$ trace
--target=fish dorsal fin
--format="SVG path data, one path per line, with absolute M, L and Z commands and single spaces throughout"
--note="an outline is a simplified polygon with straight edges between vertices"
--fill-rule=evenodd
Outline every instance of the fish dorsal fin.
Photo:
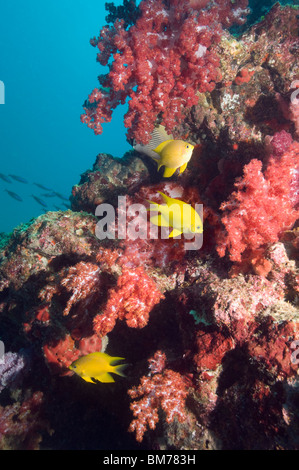
M 166 131 L 164 126 L 160 125 L 156 127 L 155 127 L 153 131 L 150 143 L 152 147 L 152 149 L 155 149 L 158 145 L 167 140 L 172 140 L 173 138 L 172 134 L 168 134 Z
M 158 153 L 156 154 L 161 154 L 161 153 L 168 143 L 172 142 L 173 140 L 174 139 L 170 139 L 166 140 L 162 142 L 155 148 L 154 147 L 154 152 Z
M 164 201 L 166 204 L 171 203 L 172 199 L 173 198 L 171 198 L 162 192 L 161 191 L 157 191 L 162 197 Z
M 173 138 L 173 136 L 168 134 L 167 133 L 164 126 L 160 125 L 156 127 L 155 127 L 152 133 L 150 142 L 149 143 L 145 145 L 141 144 L 136 144 L 138 143 L 133 144 L 133 148 L 137 151 L 141 153 L 145 154 L 154 159 L 157 160 L 160 158 L 154 150 L 155 149 L 163 142 L 170 139 L 171 141 Z

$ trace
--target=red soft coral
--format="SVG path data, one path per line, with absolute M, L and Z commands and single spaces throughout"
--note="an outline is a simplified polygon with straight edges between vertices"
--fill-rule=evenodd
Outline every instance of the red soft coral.
M 108 74 L 100 77 L 101 88 L 93 90 L 84 108 L 86 113 L 80 117 L 97 134 L 102 133 L 102 122 L 111 122 L 112 110 L 129 99 L 129 110 L 125 116 L 125 126 L 129 128 L 128 137 L 144 143 L 148 142 L 158 114 L 162 114 L 162 122 L 168 131 L 173 132 L 173 128 L 184 119 L 184 108 L 197 104 L 198 100 L 197 92 L 212 91 L 221 77 L 219 69 L 220 61 L 213 47 L 221 40 L 222 26 L 228 27 L 235 23 L 243 23 L 247 12 L 247 0 L 237 0 L 232 3 L 228 0 L 208 1 L 171 0 L 167 2 L 160 0 L 142 0 L 139 6 L 140 15 L 135 24 L 126 31 L 124 20 L 116 21 L 112 27 L 107 26 L 102 29 L 98 38 L 94 38 L 90 43 L 99 48 L 98 61 L 103 65 L 109 65 L 110 69 Z M 113 55 L 113 63 L 108 62 Z
M 128 391 L 129 396 L 134 399 L 140 399 L 131 403 L 130 407 L 135 418 L 130 424 L 129 431 L 136 432 L 136 441 L 142 442 L 144 434 L 148 428 L 154 430 L 159 419 L 158 411 L 161 407 L 166 415 L 166 421 L 170 424 L 176 417 L 180 422 L 184 422 L 187 418 L 187 411 L 185 405 L 186 398 L 188 394 L 188 387 L 187 380 L 177 372 L 169 369 L 165 369 L 159 373 L 153 373 L 154 370 L 161 370 L 160 364 L 162 360 L 162 368 L 165 364 L 165 356 L 161 351 L 157 351 L 152 359 L 149 360 L 151 369 L 151 376 L 145 376 L 141 378 L 141 382 L 138 387 L 134 387 Z M 157 368 L 153 365 L 157 361 Z
M 222 204 L 221 208 L 224 212 L 222 220 L 226 230 L 219 233 L 217 250 L 220 256 L 224 256 L 227 250 L 232 261 L 240 262 L 244 257 L 251 258 L 259 247 L 265 247 L 269 244 L 278 241 L 282 234 L 293 226 L 299 214 L 297 206 L 298 202 L 298 190 L 299 144 L 295 142 L 280 156 L 274 155 L 270 157 L 265 172 L 262 172 L 262 162 L 254 158 L 244 169 L 244 176 L 235 185 L 237 190 L 233 192 L 228 201 Z
M 155 305 L 164 297 L 157 287 L 155 282 L 148 276 L 142 267 L 134 269 L 123 268 L 123 273 L 119 276 L 116 289 L 109 290 L 109 298 L 103 313 L 98 315 L 94 319 L 94 330 L 103 337 L 113 329 L 117 319 L 121 320 L 125 319 L 128 326 L 132 328 L 143 328 L 147 323 L 149 318 L 149 314 Z
M 40 391 L 35 391 L 32 395 L 28 397 L 21 402 L 17 402 L 4 406 L 0 406 L 0 445 L 1 449 L 20 450 L 37 450 L 41 447 L 39 445 L 42 439 L 42 432 L 50 431 L 49 425 L 43 416 L 42 410 L 43 408 L 43 393 Z

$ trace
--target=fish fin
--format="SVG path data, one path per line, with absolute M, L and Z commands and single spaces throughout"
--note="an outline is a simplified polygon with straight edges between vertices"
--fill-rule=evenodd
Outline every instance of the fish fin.
M 188 162 L 187 162 L 181 166 L 180 169 L 180 173 L 182 173 L 186 170 Z
M 104 373 L 94 377 L 97 380 L 103 383 L 111 383 L 115 382 L 115 381 L 111 374 L 107 372 L 105 373 Z
M 159 158 L 156 153 L 154 149 L 160 145 L 163 142 L 169 139 L 173 140 L 173 136 L 168 134 L 167 133 L 164 126 L 160 125 L 156 127 L 155 127 L 152 133 L 150 142 L 149 143 L 145 145 L 141 144 L 133 143 L 133 148 L 140 153 L 146 154 L 148 156 L 154 159 L 154 160 L 158 160 Z
M 112 365 L 116 362 L 120 361 L 121 360 L 125 360 L 125 358 L 121 357 L 111 357 L 110 360 L 110 365 Z
M 87 382 L 94 383 L 95 384 L 94 380 L 92 380 L 92 378 L 88 376 L 81 376 L 83 380 L 85 380 Z
M 166 140 L 160 143 L 157 147 L 153 149 L 157 154 L 161 154 L 162 151 L 167 144 L 173 141 L 173 139 L 169 139 L 167 140 Z
M 157 155 L 147 144 L 146 146 L 141 144 L 137 144 L 133 145 L 134 150 L 135 150 L 140 153 L 144 154 L 155 160 L 157 159 Z
M 157 192 L 162 196 L 162 197 L 166 204 L 170 203 L 172 202 L 172 198 L 171 198 L 162 192 L 160 191 Z
M 163 177 L 167 177 L 166 178 L 170 177 L 175 173 L 176 169 L 177 168 L 171 168 L 165 167 L 165 168 L 164 172 Z
M 150 222 L 155 225 L 162 227 L 169 227 L 169 222 L 167 222 L 165 218 L 160 214 L 158 215 L 156 215 L 150 218 Z
M 115 366 L 115 370 L 112 372 L 122 377 L 126 377 L 125 373 L 124 375 L 124 371 L 128 366 L 130 364 L 123 364 Z
M 152 142 L 154 146 L 153 148 L 157 147 L 160 143 L 170 139 L 173 140 L 173 135 L 167 133 L 164 126 L 162 125 L 157 125 L 159 126 L 155 127 L 152 133 L 152 137 L 151 142 Z
M 160 206 L 162 206 L 158 203 L 152 201 L 146 200 L 150 205 L 154 205 L 155 206 L 153 210 L 153 208 L 148 208 L 147 211 L 160 211 Z
M 182 234 L 182 231 L 177 229 L 173 229 L 171 233 L 169 234 L 169 238 L 177 237 L 178 236 Z

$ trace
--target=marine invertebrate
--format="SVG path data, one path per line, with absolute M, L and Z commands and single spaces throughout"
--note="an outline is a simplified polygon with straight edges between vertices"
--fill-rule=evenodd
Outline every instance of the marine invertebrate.
M 88 305 L 94 301 L 94 295 L 98 296 L 96 291 L 99 287 L 100 280 L 99 276 L 100 272 L 99 266 L 91 263 L 80 262 L 74 266 L 70 267 L 67 276 L 61 281 L 61 285 L 65 287 L 68 291 L 72 293 L 63 312 L 63 315 L 68 315 L 73 305 L 80 302 L 81 308 L 86 309 Z
M 132 399 L 139 399 L 132 402 L 130 407 L 135 418 L 131 423 L 129 429 L 130 432 L 136 432 L 136 440 L 141 442 L 147 429 L 155 429 L 159 418 L 158 412 L 160 408 L 164 411 L 168 423 L 173 422 L 175 418 L 180 422 L 184 422 L 187 418 L 187 411 L 185 405 L 186 398 L 188 394 L 188 381 L 180 374 L 170 369 L 162 369 L 165 361 L 165 357 L 161 351 L 157 351 L 154 356 L 149 360 L 151 372 L 149 376 L 142 377 L 138 387 L 134 387 L 127 392 Z M 154 362 L 157 362 L 157 367 L 154 366 Z
M 75 342 L 71 335 L 67 334 L 64 338 L 59 340 L 51 339 L 43 346 L 44 357 L 49 365 L 50 369 L 53 373 L 59 373 L 65 375 L 70 375 L 70 372 L 66 370 L 72 362 L 78 358 L 80 353 L 75 347 Z
M 39 449 L 39 444 L 42 439 L 41 432 L 49 431 L 49 425 L 43 416 L 42 409 L 44 397 L 43 393 L 40 391 L 36 391 L 31 395 L 24 398 L 22 402 L 17 402 L 3 407 L 0 406 L 0 449 L 25 450 L 34 450 Z
M 68 369 L 70 365 L 82 355 L 89 354 L 94 352 L 101 351 L 102 345 L 102 341 L 98 334 L 94 334 L 88 337 L 76 338 L 77 331 L 75 330 L 71 334 L 67 334 L 63 339 L 55 339 L 53 338 L 47 341 L 43 346 L 43 352 L 47 363 L 52 373 L 56 373 L 62 375 L 71 375 L 71 373 Z
M 21 383 L 22 379 L 26 372 L 25 369 L 28 364 L 28 359 L 26 359 L 25 355 L 20 353 L 21 354 L 10 352 L 4 354 L 2 365 L 0 363 L 0 392 L 7 387 L 12 388 L 10 387 L 15 387 Z
M 117 319 L 125 320 L 128 326 L 132 328 L 142 328 L 147 324 L 151 310 L 163 298 L 163 294 L 158 289 L 154 280 L 149 277 L 142 267 L 138 267 L 134 269 L 123 268 L 122 274 L 118 278 L 116 289 L 110 289 L 107 303 L 104 310 L 101 314 L 96 315 L 93 322 L 94 330 L 102 336 L 104 336 L 112 330 L 115 324 Z
M 237 85 L 241 85 L 250 81 L 255 72 L 254 71 L 250 71 L 246 68 L 242 68 L 244 69 L 241 69 L 235 80 L 234 80 Z
M 201 141 L 180 180 L 156 183 L 159 179 L 151 167 L 152 163 L 132 152 L 122 160 L 100 153 L 92 171 L 87 171 L 73 191 L 73 212 L 48 213 L 16 231 L 0 246 L 1 326 L 6 346 L 15 351 L 28 344 L 34 355 L 34 366 L 21 384 L 38 391 L 41 379 L 45 398 L 43 404 L 55 432 L 45 447 L 61 446 L 60 436 L 78 435 L 78 446 L 102 445 L 102 437 L 109 429 L 100 420 L 101 408 L 116 415 L 120 423 L 127 422 L 126 400 L 115 400 L 105 386 L 97 394 L 84 382 L 75 378 L 52 377 L 54 372 L 72 374 L 68 366 L 80 357 L 101 350 L 106 338 L 101 335 L 109 333 L 111 350 L 122 342 L 122 351 L 132 364 L 130 380 L 137 380 L 130 388 L 132 420 L 131 428 L 139 442 L 148 435 L 148 445 L 155 449 L 162 441 L 165 448 L 172 449 L 298 447 L 298 401 L 298 391 L 294 385 L 299 363 L 292 362 L 293 344 L 298 337 L 298 294 L 299 278 L 294 259 L 298 248 L 299 232 L 294 227 L 276 235 L 279 242 L 267 241 L 283 220 L 292 215 L 285 203 L 281 215 L 276 216 L 279 199 L 288 201 L 296 212 L 298 201 L 298 175 L 295 171 L 294 116 L 283 117 L 275 98 L 275 91 L 287 100 L 290 84 L 297 73 L 294 44 L 296 11 L 278 6 L 262 24 L 257 24 L 239 40 L 231 38 L 226 31 L 218 48 L 224 80 L 212 93 L 201 93 L 196 107 L 192 107 L 177 133 L 192 143 Z M 205 247 L 196 253 L 188 253 L 180 239 L 134 239 L 133 220 L 135 214 L 127 213 L 126 239 L 99 240 L 95 234 L 97 219 L 82 211 L 93 213 L 96 206 L 105 201 L 115 208 L 117 226 L 122 215 L 117 205 L 119 194 L 126 197 L 126 207 L 151 200 L 159 204 L 159 191 L 192 205 L 204 201 Z M 0 446 L 5 447 L 15 438 L 27 418 L 39 427 L 39 414 L 28 406 L 19 414 L 21 404 L 29 395 L 18 387 L 18 404 L 3 406 L 16 393 L 9 393 L 13 368 L 4 371 L 6 391 L 1 394 L 0 421 Z M 229 241 L 241 225 L 245 251 L 238 250 L 244 275 L 228 277 L 228 264 L 215 255 L 215 235 L 220 235 L 216 242 L 230 255 L 233 247 Z M 199 25 L 203 13 L 226 11 L 227 1 L 189 0 L 188 4 L 194 11 L 194 21 L 185 13 L 191 27 L 197 21 L 202 33 L 209 33 L 210 25 Z M 221 225 L 218 209 L 222 201 L 228 201 L 223 216 L 236 216 L 233 227 Z M 171 15 L 181 14 L 180 5 L 174 1 L 163 0 L 163 9 Z M 256 73 L 247 84 L 248 75 L 241 73 L 242 87 L 233 83 L 237 72 L 245 66 Z M 118 21 L 111 29 L 111 42 L 132 24 L 127 22 L 120 29 Z M 264 215 L 266 222 L 261 240 L 257 239 L 258 219 Z M 143 360 L 153 355 L 156 349 L 161 349 L 149 361 L 149 370 L 140 374 Z M 127 382 L 120 379 L 117 396 L 123 398 Z M 172 34 L 158 25 L 160 38 L 170 39 Z M 233 182 L 238 176 L 240 185 L 231 197 Z M 232 21 L 223 17 L 218 23 L 219 29 Z M 249 174 L 240 178 L 245 164 Z M 277 129 L 288 130 L 269 137 Z M 102 93 L 114 93 L 112 86 Z M 175 24 L 175 18 L 169 18 L 169 25 Z M 175 41 L 179 31 L 172 31 Z M 158 65 L 163 75 L 162 60 Z
M 100 87 L 93 90 L 84 106 L 85 112 L 80 119 L 98 134 L 102 133 L 102 123 L 111 121 L 112 111 L 129 96 L 129 110 L 125 116 L 125 127 L 129 128 L 128 137 L 133 138 L 140 143 L 148 143 L 156 118 L 160 114 L 167 131 L 172 132 L 175 125 L 184 119 L 184 108 L 190 107 L 198 102 L 197 92 L 213 91 L 216 82 L 222 79 L 219 70 L 220 61 L 213 47 L 220 41 L 223 26 L 228 27 L 235 23 L 244 23 L 247 12 L 247 0 L 237 0 L 232 3 L 227 0 L 190 2 L 186 0 L 171 0 L 166 3 L 161 0 L 142 0 L 139 6 L 140 15 L 134 24 L 126 30 L 124 20 L 115 21 L 113 27 L 106 26 L 101 31 L 99 37 L 91 39 L 91 44 L 99 48 L 97 59 L 101 65 L 109 65 L 110 70 L 108 74 L 100 76 Z
M 199 330 L 196 335 L 196 339 L 197 353 L 194 355 L 193 360 L 196 365 L 197 369 L 201 371 L 206 370 L 214 370 L 218 367 L 226 353 L 233 348 L 233 342 L 231 338 L 225 338 L 221 333 L 217 332 L 210 333 L 203 331 Z
M 256 159 L 251 160 L 249 164 L 245 166 L 243 178 L 236 181 L 235 185 L 236 189 L 227 201 L 221 204 L 221 208 L 224 213 L 222 219 L 225 229 L 218 235 L 217 250 L 220 256 L 224 256 L 227 249 L 231 261 L 241 262 L 242 258 L 251 257 L 256 249 L 278 241 L 282 234 L 287 230 L 291 229 L 299 215 L 299 211 L 296 207 L 298 195 L 297 188 L 297 175 L 299 164 L 299 144 L 295 141 L 281 156 L 278 150 L 269 158 L 265 171 L 262 171 L 262 162 Z M 281 143 L 279 140 L 279 148 Z

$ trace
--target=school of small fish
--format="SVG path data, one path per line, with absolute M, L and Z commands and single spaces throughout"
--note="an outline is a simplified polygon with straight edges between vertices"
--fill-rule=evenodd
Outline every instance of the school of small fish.
M 38 204 L 45 210 L 51 210 L 52 206 L 54 208 L 52 210 L 61 210 L 63 211 L 71 208 L 68 198 L 62 194 L 44 185 L 39 183 L 33 182 L 32 185 L 36 186 L 40 190 L 47 191 L 41 195 L 31 194 L 31 196 L 35 201 Z M 0 172 L 0 178 L 2 181 L 11 185 L 14 183 L 19 183 L 29 185 L 29 181 L 21 176 L 13 174 L 6 175 Z M 7 188 L 4 188 L 4 191 L 13 199 L 19 202 L 24 202 L 23 195 L 22 197 L 19 193 Z M 55 198 L 61 201 L 64 201 L 57 204 L 50 204 L 43 199 L 46 198 Z

